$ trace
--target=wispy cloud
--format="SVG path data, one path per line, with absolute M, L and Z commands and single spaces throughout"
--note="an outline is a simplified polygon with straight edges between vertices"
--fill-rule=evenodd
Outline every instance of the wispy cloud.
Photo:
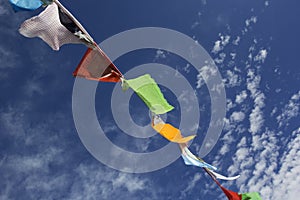
M 0 16 L 5 15 L 7 15 L 9 12 L 6 6 L 2 5 L 0 5 Z
M 282 112 L 281 114 L 276 117 L 278 124 L 279 122 L 279 127 L 286 126 L 290 125 L 289 124 L 289 120 L 293 118 L 298 116 L 300 111 L 300 90 L 299 92 L 293 95 L 292 96 L 288 103 L 283 107 Z
M 16 66 L 18 62 L 19 57 L 16 53 L 11 51 L 10 49 L 3 47 L 0 46 L 0 58 L 2 65 L 1 63 L 0 69 L 3 69 L 12 68 Z
M 247 84 L 247 88 L 250 92 L 251 95 L 250 95 L 254 102 L 254 108 L 253 108 L 249 118 L 250 124 L 250 126 L 249 131 L 254 134 L 258 133 L 261 129 L 263 125 L 264 121 L 264 118 L 262 109 L 263 109 L 265 105 L 264 101 L 265 99 L 265 95 L 260 91 L 259 87 L 261 78 L 259 75 L 255 74 L 255 71 L 249 68 L 248 73 Z
M 120 199 L 125 193 L 132 199 L 139 199 L 137 192 L 142 191 L 149 194 L 149 199 L 155 199 L 155 193 L 151 193 L 148 189 L 150 183 L 148 179 L 134 174 L 128 174 L 120 172 L 104 167 L 99 162 L 88 162 L 80 161 L 78 155 L 74 156 L 70 142 L 68 142 L 67 134 L 72 134 L 67 127 L 71 127 L 72 121 L 68 120 L 64 113 L 49 114 L 45 119 L 44 117 L 45 122 L 34 125 L 30 125 L 26 116 L 28 113 L 26 108 L 12 107 L 0 114 L 2 136 L 8 138 L 13 141 L 6 149 L 7 154 L 5 154 L 0 163 L 0 170 L 4 173 L 0 173 L 1 183 L 5 183 L 6 187 L 0 189 L 1 197 L 8 199 L 14 199 L 21 196 L 28 199 L 60 199 L 64 198 L 71 199 Z M 70 191 L 66 197 L 65 191 Z M 62 123 L 67 125 L 66 127 L 62 126 Z M 52 128 L 56 126 L 61 129 Z
M 203 66 L 200 70 L 198 76 L 197 74 L 197 79 L 198 79 L 196 88 L 200 88 L 205 84 L 205 80 L 207 80 L 212 77 L 215 77 L 218 72 L 217 69 L 214 68 L 209 66 Z
M 70 192 L 69 199 L 119 199 L 123 197 L 126 192 L 126 198 L 138 199 L 141 198 L 136 192 L 142 191 L 148 193 L 147 187 L 150 187 L 148 179 L 139 178 L 139 176 L 131 174 L 121 173 L 116 171 L 108 170 L 100 166 L 84 164 L 80 164 L 76 169 L 77 175 L 74 179 Z M 149 198 L 156 198 L 153 195 L 149 193 Z
M 193 180 L 190 180 L 188 185 L 187 185 L 183 191 L 181 191 L 181 195 L 179 199 L 186 199 L 186 197 L 191 190 L 193 190 L 196 185 L 200 180 L 202 176 L 201 175 L 200 173 L 195 173 L 192 179 Z

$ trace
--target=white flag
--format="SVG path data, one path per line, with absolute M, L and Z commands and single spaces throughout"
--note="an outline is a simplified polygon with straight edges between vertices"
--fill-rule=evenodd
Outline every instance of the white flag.
M 195 156 L 195 155 L 191 153 L 187 147 L 183 147 L 185 148 L 182 148 L 182 153 L 181 155 L 183 159 L 185 164 L 188 165 L 192 165 L 194 166 L 207 168 L 211 170 L 217 170 L 217 168 L 207 163 L 202 160 L 201 160 Z
M 19 31 L 23 36 L 31 38 L 35 37 L 39 37 L 43 40 L 54 50 L 58 50 L 63 44 L 78 43 L 84 43 L 80 38 L 76 36 L 65 27 L 61 22 L 59 16 L 59 12 L 58 7 L 55 3 L 51 3 L 53 4 L 48 5 L 44 11 L 37 16 L 31 18 L 25 21 L 20 27 Z
M 215 172 L 211 170 L 209 171 L 218 179 L 231 181 L 232 180 L 233 180 L 237 179 L 241 176 L 239 175 L 232 177 L 228 177 Z

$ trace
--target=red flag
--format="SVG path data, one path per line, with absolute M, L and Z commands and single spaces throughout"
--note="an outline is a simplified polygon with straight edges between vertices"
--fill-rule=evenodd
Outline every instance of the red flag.
M 222 186 L 215 177 L 208 169 L 204 168 L 203 168 L 209 175 L 214 181 L 222 190 L 226 196 L 227 196 L 228 200 L 242 200 L 242 196 L 239 194 L 233 191 L 227 189 Z
M 73 73 L 74 76 L 77 76 L 92 80 L 107 82 L 119 82 L 121 77 L 122 77 L 122 74 L 106 55 L 99 47 L 99 46 L 95 44 L 97 48 L 93 49 L 89 48 L 88 49 L 84 55 L 75 71 Z
M 228 198 L 230 200 L 240 200 L 242 199 L 241 195 L 233 191 L 227 189 L 222 186 L 220 186 L 220 187 L 225 194 Z

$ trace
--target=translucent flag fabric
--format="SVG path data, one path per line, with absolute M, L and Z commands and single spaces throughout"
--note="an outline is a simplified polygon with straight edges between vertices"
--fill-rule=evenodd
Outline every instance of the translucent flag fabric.
M 182 152 L 181 157 L 183 158 L 184 162 L 186 165 L 190 165 L 204 168 L 207 168 L 211 170 L 217 170 L 217 168 L 205 162 L 201 159 L 200 159 L 193 154 L 189 151 L 188 147 L 184 147 L 183 149 L 182 147 Z
M 196 135 L 193 135 L 185 137 L 182 136 L 180 130 L 169 124 L 167 124 L 157 115 L 152 118 L 152 125 L 153 129 L 167 139 L 172 142 L 179 143 L 186 143 L 195 138 Z
M 42 6 L 42 1 L 38 0 L 9 0 L 9 1 L 11 4 L 14 10 L 14 11 L 18 12 L 16 11 L 23 11 L 21 10 L 28 11 L 35 10 Z
M 59 12 L 58 6 L 54 2 L 46 7 L 46 9 L 37 16 L 31 18 L 25 21 L 20 27 L 19 31 L 23 36 L 31 38 L 36 37 L 40 37 L 44 41 L 54 50 L 59 50 L 60 47 L 65 44 L 76 43 L 85 43 L 81 39 L 68 30 L 60 21 Z
M 132 88 L 145 103 L 153 113 L 158 114 L 163 114 L 168 112 L 175 108 L 169 104 L 164 97 L 156 82 L 155 82 L 148 73 L 144 75 L 137 78 L 128 80 L 124 80 L 123 84 L 123 88 L 126 89 L 128 87 Z
M 110 60 L 101 49 L 98 46 L 94 49 L 88 48 L 80 63 L 77 68 L 73 73 L 73 75 L 91 80 L 99 81 L 112 82 L 119 82 L 122 75 L 120 71 L 117 68 Z

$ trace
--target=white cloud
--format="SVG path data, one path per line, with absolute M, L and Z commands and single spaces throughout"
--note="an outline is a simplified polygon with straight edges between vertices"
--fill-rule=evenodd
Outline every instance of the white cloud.
M 269 6 L 269 1 L 265 1 L 265 5 L 266 7 Z
M 259 107 L 257 105 L 252 111 L 249 118 L 250 122 L 250 126 L 249 131 L 252 133 L 258 133 L 261 129 L 262 126 L 264 122 L 263 113 Z
M 238 45 L 241 39 L 240 36 L 237 36 L 235 40 L 232 41 L 234 42 L 231 42 L 235 45 Z
M 251 112 L 249 119 L 250 123 L 250 126 L 249 131 L 254 134 L 258 133 L 263 125 L 264 121 L 264 118 L 262 109 L 263 109 L 265 105 L 264 101 L 265 99 L 265 95 L 259 90 L 259 86 L 261 78 L 259 75 L 256 75 L 254 70 L 250 69 L 248 71 L 247 85 L 247 89 L 250 91 L 251 97 L 254 101 L 254 107 Z
M 259 63 L 264 63 L 265 60 L 268 54 L 267 50 L 265 49 L 261 49 L 263 50 L 260 50 L 258 54 L 254 57 L 254 61 L 261 62 Z
M 190 68 L 191 66 L 188 62 L 185 67 L 182 69 L 187 73 L 191 72 L 190 71 Z
M 240 76 L 233 71 L 229 70 L 227 70 L 226 73 L 226 79 L 224 79 L 224 80 L 226 87 L 233 87 L 238 86 L 242 83 L 241 82 Z
M 282 113 L 276 117 L 278 124 L 279 122 L 279 127 L 282 127 L 283 125 L 287 126 L 289 125 L 288 121 L 293 118 L 298 116 L 300 111 L 300 90 L 299 92 L 293 95 L 287 104 L 286 104 L 282 110 Z
M 5 165 L 15 170 L 19 173 L 34 172 L 35 170 L 39 170 L 48 171 L 48 167 L 49 163 L 53 162 L 59 159 L 56 157 L 59 157 L 61 152 L 63 152 L 61 150 L 55 147 L 50 147 L 48 148 L 43 150 L 43 151 L 33 155 L 19 155 L 9 156 L 6 160 L 7 163 Z
M 222 52 L 222 53 L 219 54 L 218 58 L 215 58 L 214 61 L 218 64 L 219 64 L 223 63 L 226 57 L 226 54 Z
M 147 190 L 147 188 L 150 188 L 149 181 L 146 179 L 140 178 L 139 175 L 122 173 L 115 171 L 106 169 L 96 165 L 80 164 L 76 169 L 77 174 L 71 188 L 69 198 L 72 199 L 120 199 L 124 197 L 124 193 L 126 193 L 126 198 L 137 199 L 141 198 L 135 192 L 142 191 L 149 194 L 148 198 L 151 199 L 151 198 L 155 199 L 155 194 L 150 191 L 154 188 Z
M 155 60 L 161 59 L 165 59 L 166 57 L 166 52 L 165 52 L 161 50 L 158 50 L 156 51 Z
M 279 149 L 277 145 L 278 141 L 274 132 L 266 131 L 259 137 L 259 141 L 252 139 L 252 143 L 247 142 L 244 136 L 237 146 L 238 148 L 233 159 L 234 163 L 229 169 L 230 173 L 241 173 L 241 179 L 236 182 L 240 185 L 240 192 L 256 191 L 260 192 L 264 199 L 273 199 L 271 198 L 265 198 L 266 193 L 262 189 L 266 183 L 269 184 L 272 180 L 273 175 L 277 167 L 277 161 L 279 154 Z M 255 148 L 256 145 L 260 145 L 257 142 L 261 143 L 260 148 Z
M 226 36 L 219 34 L 220 38 L 220 40 L 217 40 L 214 45 L 212 52 L 212 53 L 216 53 L 215 54 L 224 49 L 224 47 L 228 44 L 230 40 L 230 36 L 228 35 L 224 35 Z
M 200 25 L 201 24 L 197 21 L 193 23 L 191 27 L 191 29 L 193 29 Z
M 0 16 L 5 15 L 6 15 L 10 12 L 8 10 L 5 6 L 1 5 L 0 5 Z
M 217 69 L 214 68 L 209 66 L 204 66 L 199 70 L 199 74 L 197 76 L 197 86 L 195 87 L 200 88 L 201 88 L 209 78 L 212 78 L 216 76 L 218 72 Z
M 300 127 L 291 134 L 291 139 L 288 145 L 284 144 L 280 145 L 283 141 L 279 139 L 280 132 L 276 131 L 266 131 L 259 135 L 243 137 L 235 147 L 238 147 L 233 158 L 233 165 L 230 166 L 228 170 L 230 174 L 241 173 L 241 178 L 237 182 L 240 187 L 239 193 L 240 192 L 258 191 L 261 195 L 263 199 L 271 199 L 275 200 L 288 199 L 297 199 L 298 190 L 300 182 L 300 163 L 298 162 L 300 159 Z M 226 152 L 230 148 L 228 145 L 224 145 L 224 151 L 222 148 L 222 153 Z M 296 94 L 290 99 L 299 99 L 298 94 Z M 251 139 L 251 143 L 246 141 Z
M 144 190 L 146 188 L 147 184 L 147 183 L 146 179 L 142 179 L 138 178 L 138 176 L 131 175 L 124 173 L 119 173 L 117 178 L 113 180 L 112 179 L 113 183 L 112 184 L 114 188 L 123 187 L 124 187 L 131 193 L 133 193 L 140 190 Z
M 19 63 L 18 60 L 18 55 L 16 53 L 12 52 L 8 49 L 2 46 L 2 48 L 0 45 L 0 60 L 1 62 L 0 69 L 7 69 L 15 67 Z
M 279 171 L 274 178 L 274 183 L 272 197 L 274 199 L 297 199 L 299 195 L 300 173 L 300 162 L 299 164 L 300 156 L 300 128 L 296 129 L 292 134 L 294 138 L 290 142 L 287 147 L 282 159 L 281 160 L 281 167 Z
M 292 132 L 292 139 L 286 147 L 282 148 L 284 152 L 283 154 L 279 154 L 278 150 L 280 146 L 279 145 L 274 133 L 268 132 L 262 136 L 264 141 L 263 151 L 258 151 L 257 153 L 258 159 L 253 172 L 253 176 L 248 180 L 247 186 L 245 186 L 245 189 L 253 191 L 259 191 L 263 199 L 271 199 L 275 200 L 288 199 L 295 199 L 298 192 L 299 185 L 300 181 L 300 163 L 298 162 L 300 158 L 300 128 Z
M 5 130 L 2 135 L 6 134 L 13 142 L 10 144 L 11 152 L 4 157 L 0 162 L 0 171 L 5 172 L 0 175 L 2 183 L 5 183 L 5 193 L 1 193 L 0 197 L 7 199 L 13 198 L 20 193 L 16 193 L 16 188 L 27 191 L 22 193 L 24 199 L 60 199 L 64 198 L 69 199 L 119 199 L 123 197 L 125 192 L 128 197 L 135 200 L 140 199 L 136 192 L 142 191 L 148 194 L 149 199 L 157 199 L 155 192 L 152 192 L 153 187 L 149 187 L 150 183 L 147 178 L 142 178 L 141 175 L 122 173 L 105 167 L 97 162 L 86 163 L 81 155 L 85 152 L 70 151 L 70 142 L 66 136 L 70 130 L 63 128 L 62 123 L 68 127 L 72 119 L 68 119 L 63 113 L 59 114 L 50 114 L 38 124 L 27 124 L 26 106 L 23 108 L 13 107 L 0 113 L 1 119 L 1 131 Z M 73 153 L 80 154 L 72 158 Z M 74 150 L 73 143 L 71 149 Z M 65 191 L 69 191 L 67 195 Z
M 221 155 L 224 155 L 229 152 L 230 148 L 230 146 L 225 144 L 225 145 L 222 146 L 219 152 Z
M 246 91 L 244 90 L 237 95 L 236 96 L 235 102 L 238 104 L 244 103 L 243 102 L 247 97 L 248 96 Z
M 240 122 L 244 120 L 245 116 L 245 114 L 244 113 L 240 111 L 241 112 L 233 112 L 230 117 L 230 120 L 233 122 Z
M 231 109 L 236 107 L 236 104 L 233 103 L 231 99 L 227 99 L 227 100 L 226 104 L 227 102 L 226 109 L 227 111 L 231 110 Z
M 186 199 L 186 197 L 191 190 L 193 190 L 197 183 L 201 178 L 201 174 L 200 173 L 196 173 L 193 177 L 193 178 L 185 188 L 182 192 L 181 190 L 181 195 L 179 199 Z
M 257 21 L 258 20 L 256 16 L 252 16 L 252 17 L 248 19 L 245 21 L 246 27 L 250 26 L 252 22 L 254 25 Z
M 219 40 L 217 40 L 214 45 L 212 52 L 215 53 L 216 53 L 222 50 L 221 43 L 221 41 Z
M 237 54 L 238 53 L 230 53 L 231 59 L 234 60 L 236 58 Z

